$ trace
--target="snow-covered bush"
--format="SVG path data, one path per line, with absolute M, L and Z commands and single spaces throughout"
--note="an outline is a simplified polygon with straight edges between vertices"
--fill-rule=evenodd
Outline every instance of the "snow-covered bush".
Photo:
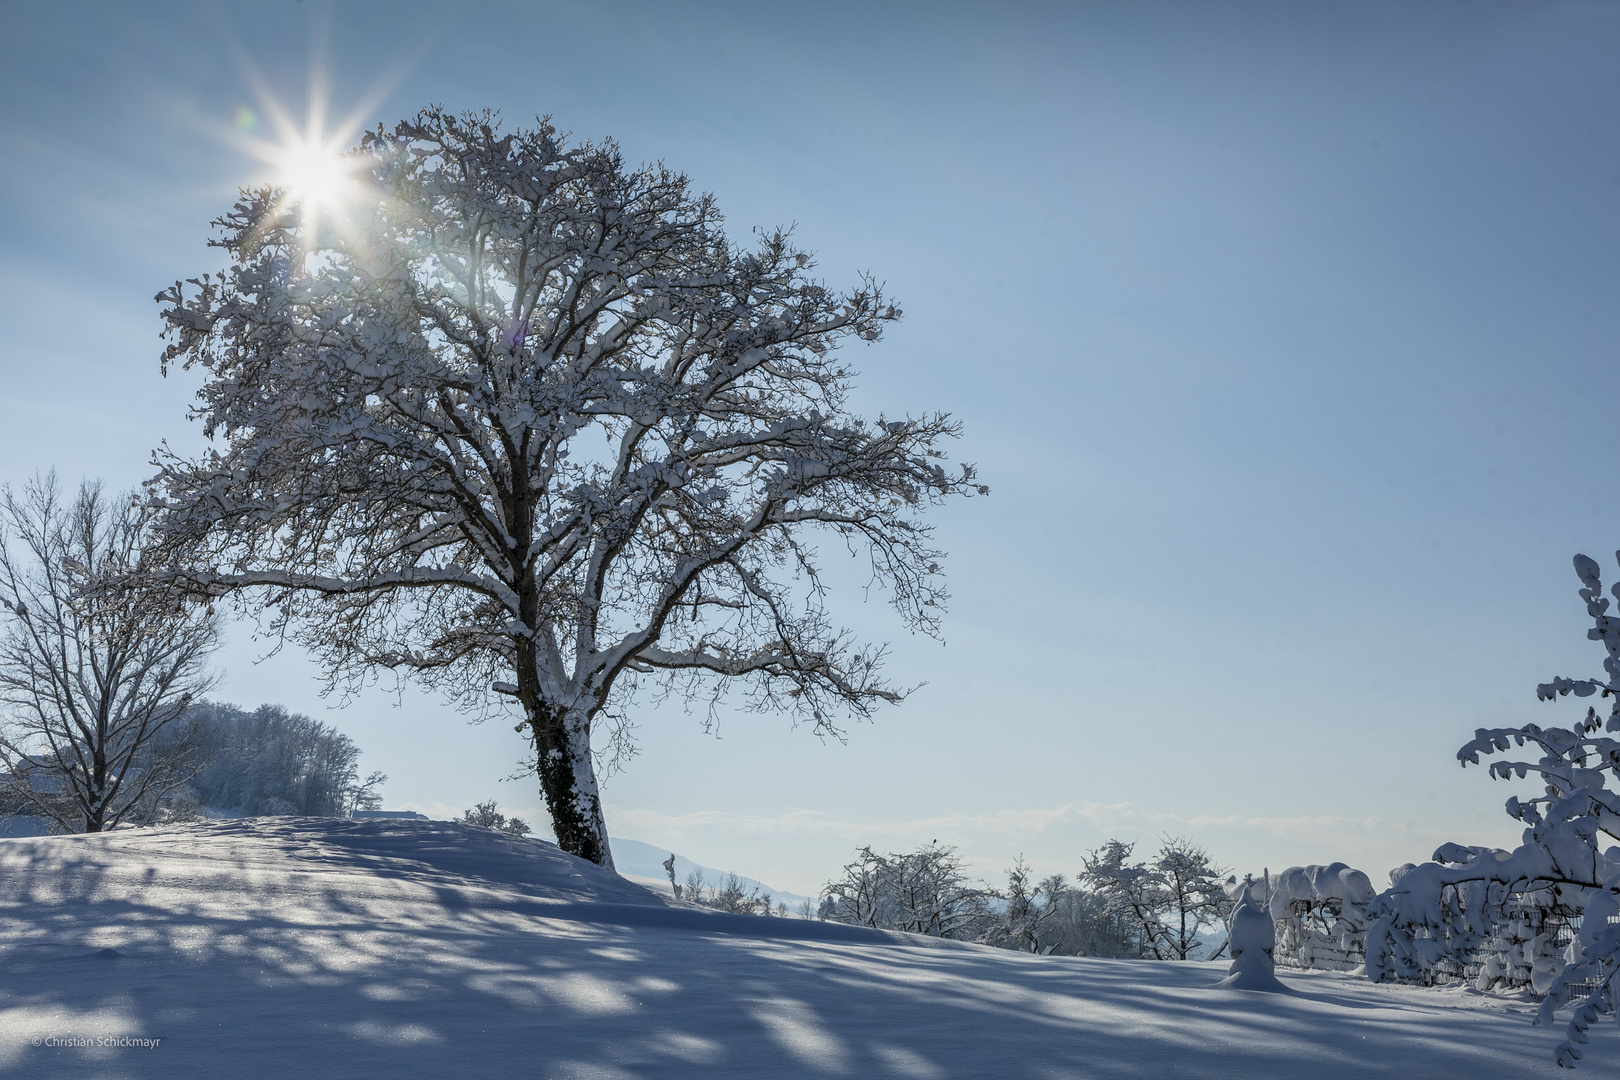
M 728 872 L 713 885 L 709 884 L 702 868 L 696 866 L 688 873 L 684 887 L 674 880 L 674 857 L 673 853 L 665 866 L 670 878 L 675 898 L 729 913 L 767 916 L 771 915 L 786 916 L 788 912 L 786 904 L 774 904 L 770 892 L 762 892 L 760 884 L 749 881 L 732 872 Z M 813 917 L 806 909 L 800 915 L 805 918 Z M 806 900 L 802 903 L 807 909 L 810 901 Z
M 1586 1029 L 1599 1013 L 1614 1010 L 1620 964 L 1620 848 L 1599 849 L 1605 838 L 1620 839 L 1620 792 L 1607 787 L 1620 773 L 1620 741 L 1600 733 L 1620 731 L 1620 620 L 1609 615 L 1596 561 L 1578 554 L 1574 563 L 1592 625 L 1587 637 L 1606 645 L 1605 679 L 1556 678 L 1538 687 L 1538 699 L 1617 697 L 1606 722 L 1592 706 L 1573 727 L 1479 729 L 1457 755 L 1464 765 L 1479 763 L 1481 756 L 1528 746 L 1532 759 L 1493 761 L 1488 770 L 1493 780 L 1536 775 L 1544 785 L 1541 796 L 1508 799 L 1506 812 L 1526 824 L 1521 845 L 1511 852 L 1448 843 L 1436 851 L 1432 862 L 1393 871 L 1391 887 L 1370 904 L 1366 970 L 1372 980 L 1436 983 L 1471 977 L 1480 988 L 1526 989 L 1542 997 L 1541 1022 L 1550 1024 L 1555 1007 L 1579 999 L 1556 1060 L 1569 1067 L 1580 1057 Z
M 1237 889 L 1236 908 L 1232 911 L 1226 944 L 1231 954 L 1228 976 L 1216 985 L 1221 988 L 1268 992 L 1286 992 L 1286 988 L 1275 978 L 1276 923 L 1263 900 L 1254 895 L 1258 884 L 1249 878 Z
M 762 894 L 758 886 L 747 885 L 736 873 L 729 873 L 700 901 L 717 910 L 739 914 L 768 915 L 772 913 L 772 901 L 769 894 Z
M 463 812 L 462 823 L 474 826 L 493 829 L 521 837 L 529 835 L 532 830 L 526 821 L 515 816 L 509 816 L 502 812 L 494 799 L 477 804 L 472 808 Z

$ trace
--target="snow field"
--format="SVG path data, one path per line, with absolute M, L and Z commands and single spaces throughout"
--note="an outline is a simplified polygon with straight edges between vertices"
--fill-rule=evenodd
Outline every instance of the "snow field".
M 1379 985 L 1332 973 L 1284 973 L 1289 996 L 1215 990 L 1225 965 L 1043 957 L 811 921 L 723 915 L 672 903 L 547 844 L 449 823 L 268 818 L 77 836 L 0 839 L 0 1075 L 36 1077 L 689 1077 L 1057 1078 L 1466 1076 L 1471 1080 L 1566 1075 L 1550 1061 L 1556 1032 L 1531 1026 L 1533 1006 L 1471 993 Z M 1620 1040 L 1605 1022 L 1579 1075 L 1608 1076 L 1620 1060 Z

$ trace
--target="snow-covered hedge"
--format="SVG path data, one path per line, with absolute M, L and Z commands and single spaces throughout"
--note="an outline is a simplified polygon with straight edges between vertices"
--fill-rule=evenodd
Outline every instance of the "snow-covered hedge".
M 1279 964 L 1301 968 L 1346 971 L 1359 967 L 1365 959 L 1366 907 L 1376 894 L 1366 874 L 1339 861 L 1331 864 L 1289 868 L 1272 877 L 1268 906 L 1277 928 L 1275 956 Z
M 1471 978 L 1480 989 L 1526 989 L 1542 997 L 1541 1022 L 1550 1023 L 1555 1008 L 1573 999 L 1577 1004 L 1556 1060 L 1567 1067 L 1580 1058 L 1586 1030 L 1598 1014 L 1615 1010 L 1620 962 L 1620 846 L 1600 850 L 1606 838 L 1620 840 L 1620 791 L 1610 790 L 1609 780 L 1620 779 L 1620 742 L 1602 733 L 1620 731 L 1620 620 L 1609 615 L 1596 562 L 1580 554 L 1573 560 L 1592 625 L 1587 636 L 1606 645 L 1605 679 L 1555 679 L 1538 687 L 1538 698 L 1549 701 L 1563 696 L 1617 698 L 1606 720 L 1593 707 L 1571 728 L 1480 729 L 1457 754 L 1464 766 L 1479 763 L 1481 756 L 1528 746 L 1534 760 L 1497 760 L 1488 767 L 1492 779 L 1539 777 L 1545 788 L 1539 797 L 1508 799 L 1506 812 L 1526 824 L 1521 845 L 1511 852 L 1446 843 L 1434 853 L 1434 861 L 1393 872 L 1391 887 L 1369 905 L 1366 972 L 1372 980 L 1435 983 Z M 1611 591 L 1620 600 L 1620 584 Z

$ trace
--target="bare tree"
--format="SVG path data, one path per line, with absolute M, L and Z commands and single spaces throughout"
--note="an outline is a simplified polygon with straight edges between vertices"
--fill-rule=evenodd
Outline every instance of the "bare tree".
M 343 808 L 345 815 L 352 818 L 358 812 L 379 810 L 383 801 L 377 790 L 388 781 L 388 776 L 380 771 L 373 771 L 363 781 L 356 778 L 345 790 Z
M 66 831 L 98 832 L 127 821 L 146 821 L 158 813 L 161 800 L 183 784 L 195 769 L 183 717 L 189 701 L 210 684 L 204 661 L 218 642 L 213 612 L 179 602 L 175 596 L 134 587 L 148 542 L 149 517 L 131 497 L 109 498 L 96 483 L 85 483 L 71 502 L 65 500 L 54 474 L 33 480 L 19 493 L 7 487 L 0 492 L 0 617 L 0 763 L 7 769 L 9 794 Z
M 629 747 L 625 710 L 638 683 L 731 699 L 758 709 L 786 709 L 837 736 L 839 717 L 905 696 L 880 676 L 885 649 L 859 643 L 829 620 L 815 538 L 861 553 L 911 630 L 934 633 L 945 598 L 939 560 L 919 511 L 950 496 L 985 492 L 968 466 L 947 473 L 940 445 L 960 430 L 946 415 L 868 422 L 847 410 L 852 374 L 834 353 L 845 338 L 874 341 L 899 313 L 872 280 L 840 293 L 811 278 L 811 260 L 779 229 L 745 249 L 728 238 L 712 199 L 660 165 L 627 170 L 613 143 L 569 145 L 549 123 L 501 134 L 491 113 L 458 118 L 436 109 L 365 138 L 351 160 L 362 193 L 337 227 L 318 229 L 276 189 L 249 190 L 218 225 L 230 269 L 160 294 L 171 339 L 164 363 L 205 369 L 198 414 L 217 447 L 197 461 L 162 452 L 154 495 L 164 506 L 173 580 L 209 597 L 234 592 L 322 657 L 334 686 L 357 687 L 381 668 L 418 677 L 476 712 L 494 688 L 517 704 L 562 849 L 611 866 L 592 738 L 612 756 Z

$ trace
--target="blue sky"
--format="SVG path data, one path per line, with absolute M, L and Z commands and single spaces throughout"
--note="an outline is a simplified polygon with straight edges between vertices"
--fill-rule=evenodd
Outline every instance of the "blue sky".
M 1341 858 L 1372 873 L 1427 856 L 1439 841 L 1509 843 L 1505 786 L 1453 757 L 1476 726 L 1573 718 L 1533 699 L 1538 680 L 1596 672 L 1569 556 L 1620 548 L 1620 512 L 1613 497 L 1620 225 L 1620 5 L 1612 3 L 869 5 L 295 3 L 25 4 L 0 0 L 0 479 L 17 484 L 39 469 L 139 483 L 154 444 L 202 445 L 183 412 L 196 380 L 158 375 L 157 289 L 219 265 L 206 225 L 262 167 L 221 136 L 244 105 L 263 113 L 266 93 L 302 114 L 313 70 L 327 73 L 333 111 L 391 124 L 426 104 L 499 109 L 514 122 L 545 112 L 582 138 L 616 137 L 631 161 L 662 159 L 717 195 L 735 233 L 791 222 L 833 284 L 874 271 L 907 311 L 882 344 L 852 351 L 863 411 L 951 411 L 967 424 L 957 456 L 977 463 L 994 493 L 937 515 L 954 595 L 943 644 L 908 637 L 886 610 L 846 588 L 837 611 L 864 634 L 895 639 L 894 676 L 924 686 L 904 705 L 826 745 L 777 717 L 724 716 L 717 739 L 675 707 L 640 716 L 642 755 L 606 785 L 610 829 L 801 892 L 813 891 L 855 846 L 955 842 L 988 874 L 1022 852 L 1041 870 L 1068 872 L 1102 839 L 1186 832 L 1238 871 Z M 471 727 L 432 698 L 376 692 L 329 712 L 306 661 L 293 654 L 262 663 L 240 627 L 222 657 L 224 699 L 280 702 L 339 724 L 390 777 L 388 803 L 446 813 L 487 797 L 542 819 L 532 787 L 509 781 L 524 747 L 506 726 Z

